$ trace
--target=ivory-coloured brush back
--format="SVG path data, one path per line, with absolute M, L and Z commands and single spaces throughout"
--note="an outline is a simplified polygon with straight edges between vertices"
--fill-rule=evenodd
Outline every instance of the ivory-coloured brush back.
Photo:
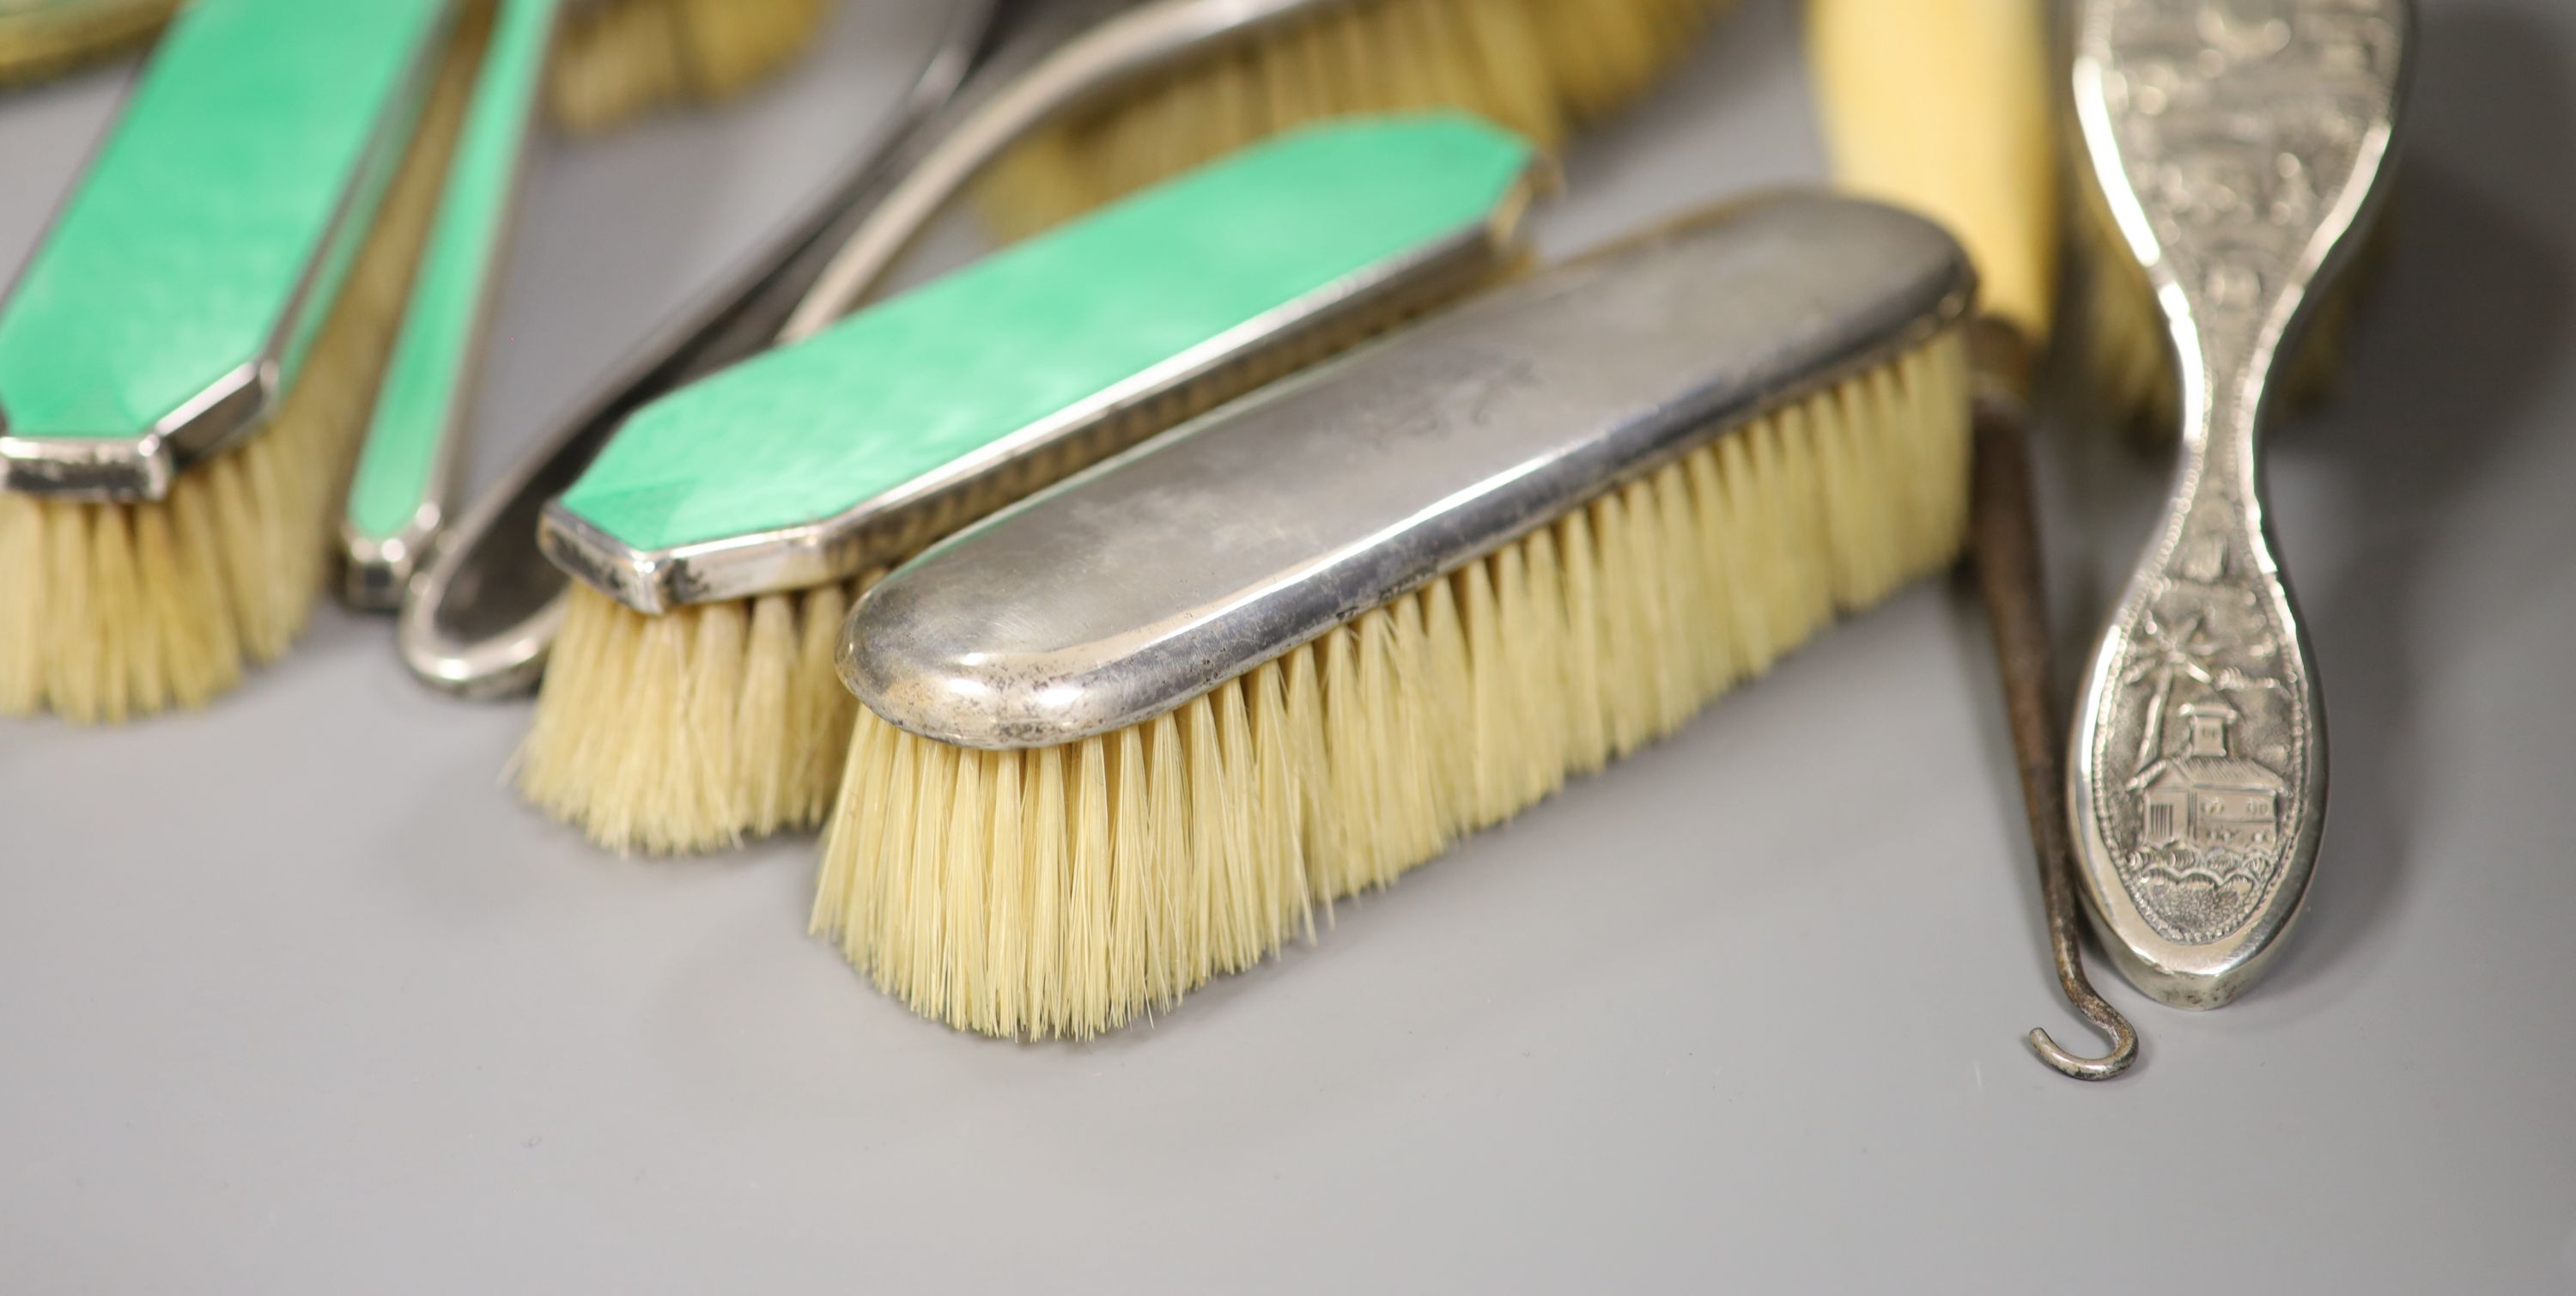
M 1856 193 L 1909 208 L 1943 223 L 1966 245 L 1980 275 L 1983 308 L 2043 345 L 2049 336 L 2057 276 L 2059 203 L 2046 0 L 1807 0 L 1809 57 L 1838 184 Z

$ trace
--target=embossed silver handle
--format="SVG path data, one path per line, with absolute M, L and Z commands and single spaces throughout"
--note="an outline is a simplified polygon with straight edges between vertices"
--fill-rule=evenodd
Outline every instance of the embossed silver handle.
M 2205 1008 L 2227 1003 L 2259 977 L 2297 913 L 2313 869 L 2326 801 L 2324 710 L 2311 655 L 2265 521 L 2257 452 L 2276 366 L 2313 298 L 2371 212 L 2394 140 L 2412 18 L 2405 0 L 2083 0 L 2075 41 L 2074 104 L 2105 207 L 2154 287 L 2172 333 L 2182 385 L 2183 451 L 2172 502 L 2090 662 L 2071 745 L 2069 801 L 2088 905 L 2124 974 L 2168 1004 Z
M 2072 747 L 2070 801 L 2094 913 L 2117 939 L 2113 947 L 2130 979 L 2168 1003 L 2205 1007 L 2223 1003 L 2251 981 L 2300 904 L 2314 859 L 2326 792 L 2324 712 L 2308 643 L 2265 525 L 2256 451 L 2265 374 L 2240 363 L 2203 366 L 2205 399 L 2191 401 L 2175 495 L 2091 660 Z

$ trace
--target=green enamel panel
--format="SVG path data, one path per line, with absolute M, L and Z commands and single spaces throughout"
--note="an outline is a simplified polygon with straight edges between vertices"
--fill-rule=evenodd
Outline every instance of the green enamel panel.
M 442 33 L 448 0 L 196 0 L 168 31 L 110 135 L 0 311 L 0 411 L 12 434 L 29 437 L 133 437 L 261 352 L 281 325 L 308 266 L 325 265 L 316 290 L 337 287 L 329 267 L 344 262 L 355 241 L 328 244 L 340 205 L 391 169 L 368 153 L 390 111 L 406 108 L 429 43 Z
M 826 520 L 1343 278 L 1419 250 L 1488 219 L 1525 172 L 1532 154 L 1521 139 L 1462 115 L 1348 119 L 1281 137 L 1150 189 L 918 289 L 857 313 L 807 341 L 753 358 L 638 411 L 566 495 L 562 506 L 639 552 L 710 541 Z
M 459 425 L 471 393 L 464 385 L 505 234 L 512 192 L 532 120 L 560 0 L 502 0 L 394 350 L 351 486 L 346 519 L 361 534 L 380 539 L 396 536 L 413 520 L 432 489 L 441 443 Z

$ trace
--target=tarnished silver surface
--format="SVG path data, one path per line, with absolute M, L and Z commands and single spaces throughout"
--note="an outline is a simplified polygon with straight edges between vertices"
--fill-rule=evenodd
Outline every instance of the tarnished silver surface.
M 5 408 L 0 410 L 0 489 L 76 501 L 125 502 L 162 500 L 183 471 L 264 427 L 287 385 L 286 358 L 294 339 L 309 337 L 333 307 L 344 281 L 329 278 L 349 265 L 354 246 L 367 238 L 380 205 L 420 123 L 433 82 L 456 29 L 457 5 L 447 3 L 416 53 L 392 107 L 378 120 L 358 164 L 352 168 L 327 228 L 260 349 L 148 427 L 123 437 L 22 437 L 9 434 Z
M 675 317 L 448 526 L 404 597 L 397 635 L 401 657 L 415 676 L 442 690 L 474 698 L 508 696 L 534 686 L 559 624 L 565 576 L 536 549 L 541 507 L 575 480 L 627 415 L 659 395 L 766 347 L 851 228 L 895 179 L 908 146 L 983 60 L 998 0 L 954 0 L 945 26 L 893 115 L 854 151 L 838 183 L 689 310 Z
M 2301 905 L 2317 850 L 2326 786 L 2325 713 L 2308 643 L 2268 534 L 2256 453 L 2277 361 L 2289 353 L 2319 286 L 2339 266 L 2380 191 L 2403 97 L 2412 12 L 2404 0 L 2083 0 L 2074 39 L 2073 102 L 2103 204 L 2152 284 L 2170 328 L 2182 379 L 2182 455 L 2171 504 L 2091 660 L 2071 741 L 2070 801 L 2089 905 L 2130 980 L 2166 1003 L 2205 1008 L 2227 1003 L 2258 977 Z
M 945 742 L 993 749 L 1060 744 L 1151 718 L 1541 524 L 1714 434 L 1958 323 L 1973 298 L 1973 274 L 1950 236 L 1917 217 L 1855 200 L 1788 194 L 1726 208 L 1510 284 L 1211 414 L 943 542 L 872 589 L 845 623 L 837 660 L 842 679 L 866 705 L 903 729 Z

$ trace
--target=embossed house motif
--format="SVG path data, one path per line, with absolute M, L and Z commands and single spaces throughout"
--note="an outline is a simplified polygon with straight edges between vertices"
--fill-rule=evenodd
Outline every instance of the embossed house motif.
M 2143 845 L 2152 848 L 2181 844 L 2196 849 L 2225 848 L 2241 852 L 2262 851 L 2274 845 L 2277 834 L 2279 800 L 2287 788 L 2281 777 L 2262 765 L 2229 755 L 2227 726 L 2241 715 L 2226 703 L 2213 700 L 2187 704 L 2180 710 L 2188 728 L 2183 753 L 2155 761 L 2129 783 L 2140 795 Z

